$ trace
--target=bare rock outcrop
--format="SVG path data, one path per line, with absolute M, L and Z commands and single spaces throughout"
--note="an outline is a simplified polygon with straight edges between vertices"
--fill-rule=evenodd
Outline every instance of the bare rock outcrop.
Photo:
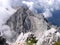
M 20 8 L 16 11 L 17 12 L 13 14 L 10 18 L 11 19 L 7 19 L 9 20 L 5 23 L 10 26 L 11 30 L 15 30 L 14 31 L 20 34 L 20 32 L 26 32 L 30 31 L 35 32 L 35 31 L 40 30 L 41 33 L 42 31 L 47 30 L 47 27 L 48 23 L 47 23 L 45 18 L 44 20 L 44 16 L 40 14 L 31 13 L 33 12 L 31 11 L 26 7 L 22 7 Z M 38 32 L 39 32 L 40 31 L 38 31 Z
M 22 32 L 26 33 L 27 32 L 32 32 L 36 35 L 35 36 L 42 35 L 44 31 L 48 29 L 49 27 L 48 26 L 48 22 L 44 17 L 42 14 L 36 14 L 29 10 L 27 6 L 23 6 L 19 8 L 17 8 L 17 11 L 9 18 L 11 19 L 8 19 L 7 23 L 6 21 L 6 26 L 7 24 L 10 28 L 12 32 L 12 30 L 15 31 L 17 36 L 16 37 Z M 39 35 L 37 35 L 37 34 L 38 34 Z

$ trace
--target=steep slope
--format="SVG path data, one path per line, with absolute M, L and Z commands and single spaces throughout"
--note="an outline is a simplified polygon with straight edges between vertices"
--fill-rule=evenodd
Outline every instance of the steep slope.
M 29 7 L 24 6 L 23 8 L 23 6 L 19 8 L 16 12 L 16 13 L 13 14 L 10 18 L 11 19 L 7 19 L 9 20 L 5 23 L 10 26 L 11 30 L 13 30 L 18 33 L 20 34 L 22 32 L 26 32 L 31 31 L 35 33 L 35 32 L 38 33 L 38 32 L 41 33 L 45 30 L 47 30 L 48 26 L 47 27 L 48 23 L 47 24 L 46 19 L 42 16 L 44 15 L 32 13 L 28 8 Z
M 35 36 L 42 35 L 44 31 L 46 31 L 50 27 L 48 26 L 48 21 L 44 17 L 42 14 L 36 14 L 29 10 L 27 6 L 22 6 L 22 7 L 17 8 L 17 11 L 7 21 L 5 24 L 8 25 L 10 27 L 10 31 L 12 31 L 11 35 L 12 34 L 12 37 L 11 38 L 8 36 L 9 38 L 7 38 L 7 36 L 4 37 L 7 38 L 9 41 L 15 41 L 18 35 L 22 32 L 26 33 L 26 32 L 33 32 L 35 34 Z M 39 34 L 39 33 L 41 33 Z M 38 34 L 38 35 L 37 35 Z M 15 38 L 14 37 L 15 37 Z M 14 38 L 14 39 L 13 39 Z M 14 39 L 15 39 L 15 40 Z
M 21 40 L 22 42 L 25 42 L 26 40 L 29 37 L 29 35 L 34 34 L 34 35 L 38 41 L 36 45 L 44 45 L 45 44 L 45 45 L 48 44 L 48 45 L 52 45 L 53 42 L 57 41 L 59 36 L 60 36 L 59 34 L 60 34 L 58 31 L 58 28 L 55 26 L 51 24 L 49 24 L 49 22 L 47 21 L 47 19 L 44 18 L 44 16 L 42 14 L 36 14 L 36 13 L 34 13 L 28 9 L 28 7 L 27 6 L 22 6 L 22 7 L 17 8 L 17 11 L 13 15 L 11 15 L 11 17 L 7 21 L 2 27 L 0 27 L 1 29 L 0 30 L 1 30 L 1 33 L 3 33 L 2 37 L 6 38 L 7 41 L 6 41 L 7 43 L 11 43 L 12 45 L 14 44 L 12 44 L 13 43 L 15 44 L 17 42 L 17 43 L 21 43 Z M 14 43 L 14 42 L 16 42 Z

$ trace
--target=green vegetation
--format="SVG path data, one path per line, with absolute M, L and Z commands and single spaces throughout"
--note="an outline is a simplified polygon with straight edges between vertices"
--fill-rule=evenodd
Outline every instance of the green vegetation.
M 58 42 L 56 42 L 52 45 L 60 45 L 60 44 L 59 40 Z
M 34 36 L 27 38 L 26 42 L 27 44 L 28 45 L 34 45 L 32 44 L 36 45 L 37 42 L 36 37 L 32 37 Z

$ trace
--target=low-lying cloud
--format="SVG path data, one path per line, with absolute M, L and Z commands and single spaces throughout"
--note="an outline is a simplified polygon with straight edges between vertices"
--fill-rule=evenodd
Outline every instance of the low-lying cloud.
M 29 9 L 33 11 L 33 10 L 38 13 L 38 10 L 36 9 L 41 9 L 39 10 L 44 9 L 42 10 L 45 17 L 47 18 L 52 16 L 52 13 L 51 12 L 55 10 L 60 10 L 60 0 L 36 0 L 38 1 L 34 0 L 30 0 L 32 1 L 21 1 L 29 7 Z M 48 14 L 45 14 L 46 13 Z

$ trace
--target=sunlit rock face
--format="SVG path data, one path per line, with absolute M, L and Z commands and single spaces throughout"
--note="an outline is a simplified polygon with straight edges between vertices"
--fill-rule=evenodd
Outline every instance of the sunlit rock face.
M 12 31 L 13 29 L 14 33 L 15 31 L 17 36 L 16 37 L 22 32 L 27 33 L 25 32 L 29 32 L 29 31 L 34 33 L 36 37 L 37 36 L 39 36 L 37 34 L 42 35 L 42 34 L 46 29 L 47 31 L 48 25 L 48 23 L 46 22 L 48 22 L 44 17 L 43 15 L 39 14 L 32 13 L 28 8 L 27 6 L 23 6 L 19 8 L 17 8 L 17 10 L 10 18 L 9 20 L 8 18 L 8 22 L 7 20 L 6 25 L 8 25 Z M 40 33 L 41 34 L 39 34 L 39 33 Z
M 15 13 L 13 14 L 11 14 L 8 19 L 6 16 L 7 20 L 3 23 L 5 25 L 0 26 L 0 32 L 2 32 L 2 37 L 6 38 L 6 42 L 10 43 L 14 43 L 15 45 L 16 41 L 18 45 L 18 43 L 22 43 L 23 42 L 24 43 L 29 36 L 30 35 L 32 34 L 30 33 L 34 34 L 34 37 L 35 35 L 37 40 L 38 40 L 36 45 L 48 45 L 46 44 L 51 45 L 53 44 L 51 43 L 58 40 L 58 36 L 60 36 L 60 35 L 59 31 L 58 33 L 56 32 L 57 28 L 56 30 L 57 27 L 51 24 L 50 25 L 48 21 L 47 20 L 47 18 L 46 20 L 42 14 L 38 14 L 34 13 L 31 11 L 29 9 L 26 5 L 24 5 L 20 7 L 15 8 L 18 10 L 13 12 Z M 12 12 L 12 11 L 11 10 L 11 12 Z M 10 14 L 10 13 L 9 12 L 9 14 Z M 5 19 L 5 18 L 4 17 L 4 19 Z M 5 22 L 6 22 L 6 23 L 5 24 Z
M 54 41 L 55 43 L 58 39 L 57 33 L 57 29 L 53 28 L 50 29 L 44 32 L 42 36 L 40 37 L 39 38 L 38 43 L 37 41 L 37 45 L 50 45 L 54 44 Z
M 21 31 L 25 32 L 25 31 L 30 29 L 31 25 L 30 19 L 28 18 L 28 14 L 26 12 L 28 8 L 26 7 L 22 7 L 18 9 L 17 9 L 16 13 L 12 14 L 14 15 L 12 16 L 11 17 L 7 22 L 6 24 L 10 26 L 11 28 L 11 30 L 13 30 L 20 34 L 20 32 L 23 32 Z M 28 22 L 27 24 L 25 23 Z

